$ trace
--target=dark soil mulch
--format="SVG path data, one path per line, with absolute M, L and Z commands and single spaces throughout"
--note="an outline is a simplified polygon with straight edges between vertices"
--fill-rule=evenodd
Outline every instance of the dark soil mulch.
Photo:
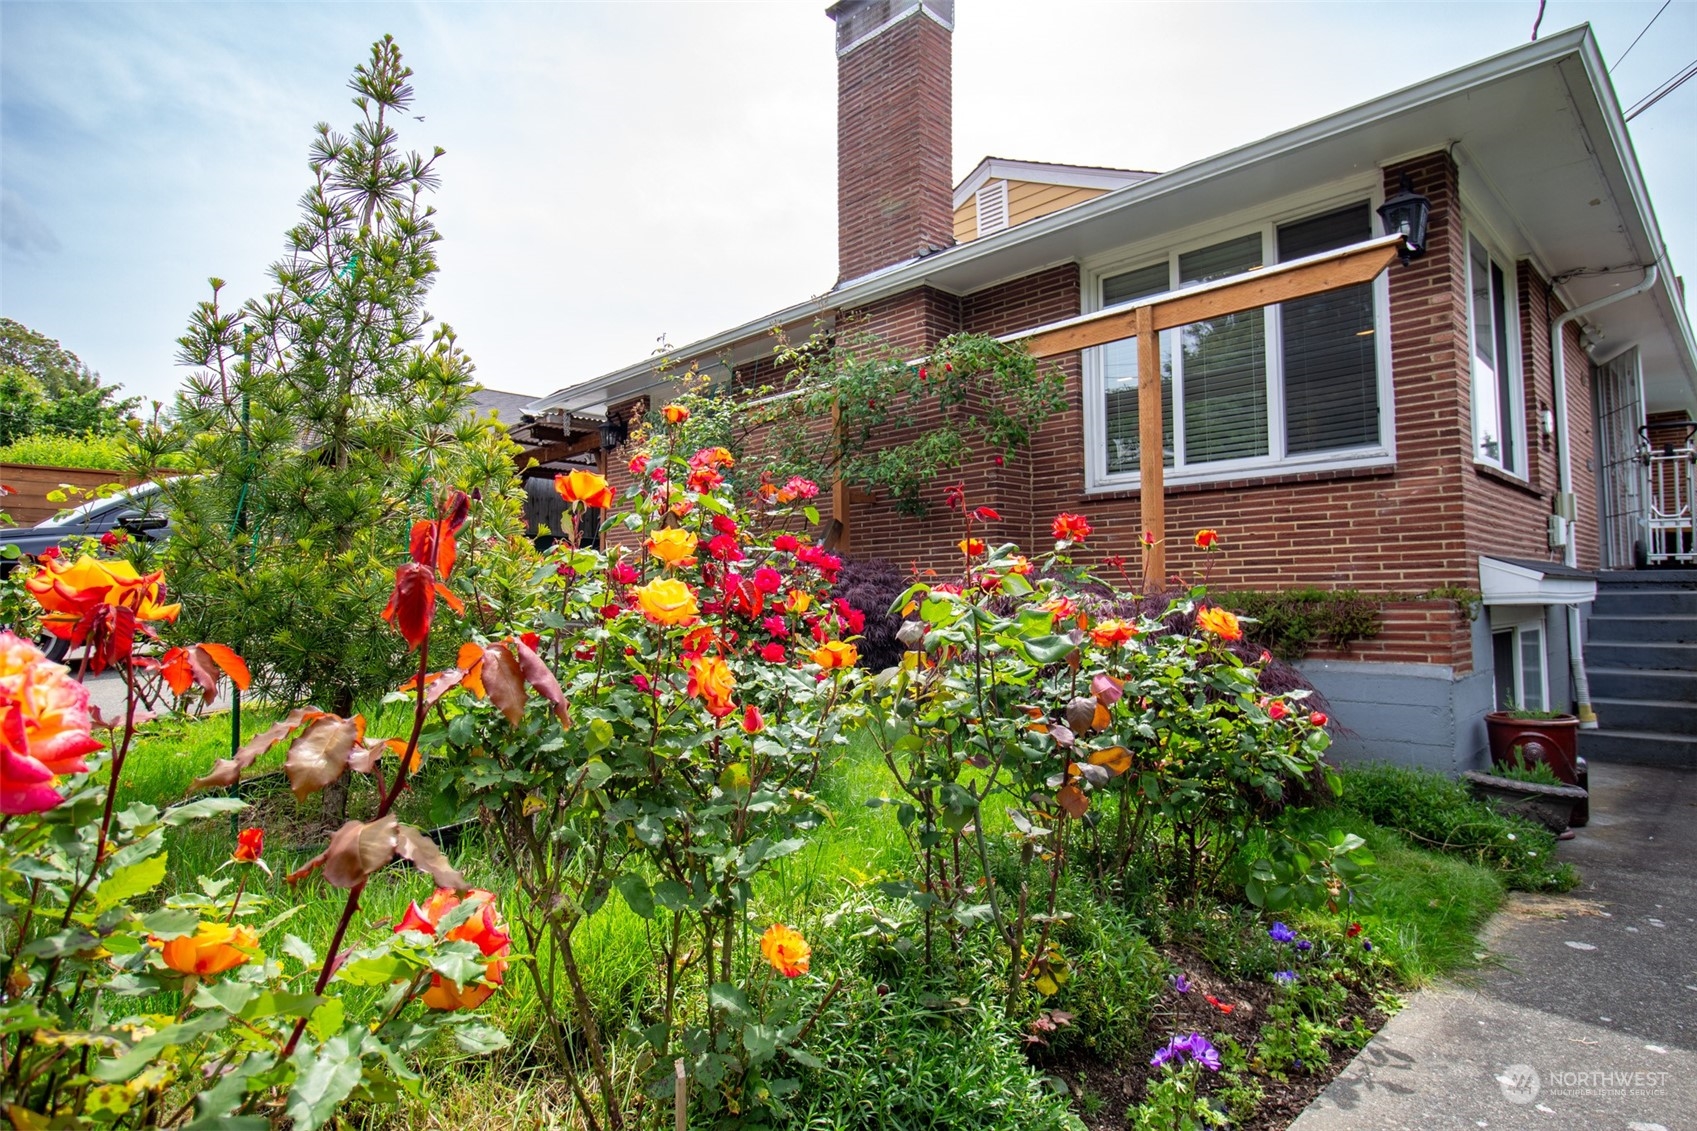
M 1222 1036 L 1233 1037 L 1247 1052 L 1254 1048 L 1276 988 L 1266 983 L 1236 982 L 1220 977 L 1201 956 L 1178 947 L 1163 947 L 1162 952 L 1185 973 L 1192 987 L 1188 994 L 1167 993 L 1156 1007 L 1147 1049 L 1123 1063 L 1109 1064 L 1088 1056 L 1067 1057 L 1049 1069 L 1067 1081 L 1075 1097 L 1074 1107 L 1090 1131 L 1124 1131 L 1126 1109 L 1144 1100 L 1148 1079 L 1157 1072 L 1148 1065 L 1149 1057 L 1172 1036 L 1200 1032 L 1218 1045 Z M 1286 1080 L 1257 1074 L 1264 1095 L 1252 1119 L 1232 1125 L 1245 1131 L 1281 1131 L 1293 1122 L 1327 1084 L 1341 1072 L 1354 1056 L 1353 1049 L 1334 1049 L 1330 1062 L 1311 1072 L 1291 1071 Z M 1352 991 L 1343 1017 L 1359 1016 L 1374 1033 L 1388 1020 L 1365 993 Z M 1204 1073 L 1203 1092 L 1208 1093 L 1217 1078 Z M 1228 1014 L 1206 999 L 1209 994 L 1232 1009 Z

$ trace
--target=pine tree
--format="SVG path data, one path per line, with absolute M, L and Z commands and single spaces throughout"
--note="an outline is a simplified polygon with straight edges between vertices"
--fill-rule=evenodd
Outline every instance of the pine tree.
M 424 302 L 436 270 L 438 234 L 427 198 L 437 184 L 438 147 L 429 158 L 401 150 L 396 126 L 414 102 L 411 74 L 392 38 L 384 37 L 349 82 L 360 117 L 347 137 L 320 123 L 310 151 L 311 185 L 301 200 L 302 220 L 287 235 L 285 256 L 271 268 L 272 289 L 234 310 L 223 304 L 220 279 L 193 314 L 178 359 L 196 370 L 179 395 L 175 415 L 189 470 L 167 487 L 175 523 L 163 564 L 184 609 L 177 631 L 186 639 L 228 641 L 248 657 L 261 693 L 280 703 L 311 702 L 342 714 L 396 686 L 408 668 L 402 640 L 380 620 L 411 520 L 430 513 L 444 489 L 479 493 L 473 516 L 484 538 L 466 537 L 465 561 L 483 541 L 509 542 L 519 514 L 512 445 L 498 427 L 469 412 L 473 366 L 447 326 L 434 327 Z M 445 633 L 462 631 L 444 615 Z

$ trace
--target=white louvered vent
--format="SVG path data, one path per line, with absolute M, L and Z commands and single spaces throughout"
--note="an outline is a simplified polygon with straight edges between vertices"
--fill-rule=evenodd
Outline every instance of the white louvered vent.
M 986 182 L 976 193 L 977 233 L 979 238 L 1004 229 L 1008 226 L 1008 183 L 1005 179 Z

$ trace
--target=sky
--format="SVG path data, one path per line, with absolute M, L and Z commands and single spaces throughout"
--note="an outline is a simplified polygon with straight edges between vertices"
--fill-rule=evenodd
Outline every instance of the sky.
M 380 35 L 392 33 L 416 73 L 417 103 L 401 134 L 407 148 L 441 146 L 440 273 L 428 307 L 457 332 L 486 386 L 538 395 L 644 359 L 663 339 L 675 347 L 825 292 L 835 280 L 835 56 L 825 0 L 580 3 L 41 3 L 0 0 L 0 313 L 58 339 L 111 382 L 166 401 L 187 372 L 175 364 L 176 340 L 216 274 L 236 301 L 261 293 L 308 182 L 306 150 L 317 121 L 346 129 L 356 119 L 345 80 Z M 1218 153 L 1528 41 L 1538 3 L 1088 3 L 1081 0 L 956 0 L 953 169 L 960 180 L 985 156 L 1163 170 Z M 1662 2 L 1549 2 L 1541 34 L 1592 22 L 1623 107 L 1634 103 L 1697 56 L 1697 1 L 1673 0 L 1629 51 Z M 1697 272 L 1697 81 L 1691 81 L 1633 120 L 1630 132 L 1677 271 Z

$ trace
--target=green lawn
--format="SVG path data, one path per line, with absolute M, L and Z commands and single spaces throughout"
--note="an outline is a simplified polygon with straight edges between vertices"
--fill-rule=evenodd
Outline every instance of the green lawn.
M 961 1074 L 1031 1085 L 1004 1112 L 981 1125 L 1036 1130 L 1058 1103 L 1024 1064 L 1018 1034 L 991 1018 L 968 1054 L 873 994 L 876 979 L 852 972 L 866 957 L 854 924 L 826 926 L 831 912 L 868 898 L 874 882 L 902 873 L 909 850 L 890 809 L 866 806 L 888 790 L 887 769 L 869 742 L 858 740 L 822 772 L 817 789 L 828 819 L 802 851 L 773 863 L 758 886 L 752 932 L 777 918 L 799 926 L 815 943 L 815 977 L 839 968 L 852 980 L 816 1036 L 839 1057 L 830 1088 L 864 1110 L 881 1088 L 903 1086 L 940 1120 L 951 1056 Z M 1475 962 L 1478 928 L 1504 898 L 1503 879 L 1478 864 L 1429 851 L 1343 807 L 1305 817 L 1323 825 L 1339 823 L 1365 836 L 1378 864 L 1361 890 L 1366 899 L 1343 916 L 1360 922 L 1403 984 L 1417 985 Z M 462 1126 L 470 1118 L 489 1128 L 546 1125 L 570 1109 L 569 1095 L 548 1072 L 523 1069 L 546 1058 L 527 1047 L 541 1041 L 540 1010 L 527 974 L 515 963 L 502 990 L 484 1008 L 517 1046 L 496 1060 L 463 1059 L 450 1052 L 426 1065 L 427 1104 L 369 1117 L 389 1126 Z M 302 908 L 277 929 L 324 945 L 342 908 L 344 893 L 312 877 L 291 894 L 280 878 L 319 850 L 328 825 L 315 798 L 298 805 L 277 775 L 246 791 L 256 805 L 235 823 L 265 825 L 271 880 L 253 874 L 252 896 L 273 901 L 272 915 L 297 904 Z M 582 963 L 599 1014 L 615 1029 L 642 1003 L 655 968 L 646 922 L 626 909 L 616 896 L 581 929 Z M 228 714 L 195 721 L 161 720 L 149 725 L 132 749 L 122 796 L 162 805 L 183 798 L 193 780 L 230 751 Z M 1059 1000 L 1119 1029 L 1094 1047 L 1129 1049 L 1150 1021 L 1136 970 L 1085 954 L 1075 982 Z M 398 865 L 375 876 L 366 890 L 347 945 L 358 946 L 390 930 L 409 900 L 429 895 L 430 881 Z M 166 895 L 193 884 L 196 874 L 216 872 L 233 846 L 231 822 L 217 819 L 173 831 Z M 1071 937 L 1113 959 L 1136 949 L 1165 972 L 1164 962 L 1134 934 L 1145 927 L 1118 909 L 1083 907 Z M 474 829 L 454 851 L 455 862 L 473 883 L 499 892 L 510 919 L 519 897 L 489 859 Z M 907 1085 L 899 1085 L 883 1059 L 866 1060 L 868 1040 L 889 1050 L 926 1050 Z M 427 762 L 402 815 L 427 825 L 432 776 Z M 847 1126 L 840 1106 L 809 1096 L 817 1107 L 808 1127 Z M 1284 918 L 1339 934 L 1338 917 L 1295 913 Z M 250 735 L 272 722 L 276 713 L 249 708 L 243 730 Z M 368 812 L 373 801 L 368 784 L 354 790 L 349 812 Z M 1231 932 L 1261 929 L 1241 916 L 1219 927 L 1229 949 Z M 256 775 L 281 765 L 280 747 L 255 764 Z M 881 1107 L 879 1120 L 903 1122 L 921 1116 Z M 1091 898 L 1080 884 L 1068 899 Z M 970 1113 L 948 1115 L 958 1126 Z

